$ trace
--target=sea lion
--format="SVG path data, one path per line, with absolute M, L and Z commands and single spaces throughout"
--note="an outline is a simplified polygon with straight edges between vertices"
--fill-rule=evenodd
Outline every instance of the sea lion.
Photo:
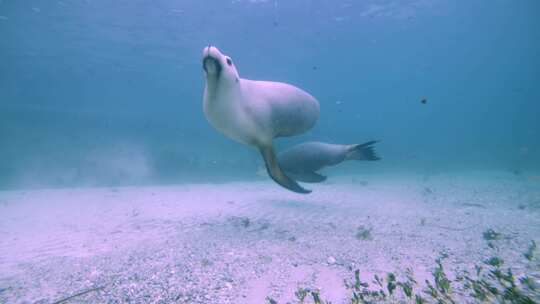
M 240 143 L 257 147 L 263 156 L 268 175 L 280 185 L 292 191 L 300 193 L 307 193 L 312 192 L 301 187 L 298 183 L 287 176 L 280 168 L 276 158 L 272 143 L 274 138 L 292 136 L 301 134 L 312 128 L 318 119 L 320 110 L 319 102 L 308 93 L 294 86 L 285 83 L 265 81 L 257 81 L 240 78 L 237 70 L 230 57 L 223 54 L 214 46 L 208 46 L 203 51 L 203 67 L 206 78 L 203 101 L 204 114 L 211 125 L 226 136 Z
M 309 142 L 296 145 L 284 151 L 278 155 L 278 162 L 282 170 L 290 177 L 298 181 L 310 183 L 316 183 L 324 181 L 327 177 L 315 172 L 325 167 L 336 165 L 344 161 L 351 160 L 360 160 L 373 161 L 380 160 L 375 151 L 373 145 L 378 141 L 370 141 L 362 144 L 344 145 L 316 142 Z

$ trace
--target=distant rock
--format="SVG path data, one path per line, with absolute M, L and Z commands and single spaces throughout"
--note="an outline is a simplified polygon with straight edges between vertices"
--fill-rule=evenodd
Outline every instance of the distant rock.
M 327 259 L 327 263 L 330 265 L 332 265 L 336 264 L 336 260 L 333 256 L 329 256 Z

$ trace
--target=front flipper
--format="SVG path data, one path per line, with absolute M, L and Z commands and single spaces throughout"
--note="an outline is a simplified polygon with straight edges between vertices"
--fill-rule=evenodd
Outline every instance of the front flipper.
M 259 148 L 263 158 L 265 162 L 266 168 L 269 175 L 274 181 L 285 188 L 290 190 L 294 192 L 306 194 L 311 192 L 311 190 L 304 189 L 296 182 L 283 173 L 278 163 L 272 146 L 261 146 Z
M 318 173 L 314 172 L 302 172 L 298 173 L 286 172 L 286 174 L 292 178 L 297 181 L 308 183 L 319 183 L 324 181 L 328 178 L 327 177 Z

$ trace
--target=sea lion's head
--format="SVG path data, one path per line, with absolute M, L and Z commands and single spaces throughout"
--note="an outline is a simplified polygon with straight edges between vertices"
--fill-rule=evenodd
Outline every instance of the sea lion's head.
M 216 81 L 220 83 L 224 83 L 233 84 L 239 82 L 239 76 L 237 71 L 232 60 L 229 56 L 222 54 L 219 49 L 214 46 L 209 46 L 203 49 L 203 69 L 206 75 L 207 81 Z

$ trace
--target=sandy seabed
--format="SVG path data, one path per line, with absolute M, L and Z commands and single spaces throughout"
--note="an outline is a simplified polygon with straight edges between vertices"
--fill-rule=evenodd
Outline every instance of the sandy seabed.
M 503 236 L 497 241 L 496 253 L 517 275 L 526 274 L 540 281 L 540 263 L 524 259 L 523 254 L 533 239 L 540 244 L 540 181 L 504 172 L 470 172 L 466 174 L 410 175 L 363 175 L 331 177 L 327 183 L 312 186 L 313 194 L 301 195 L 288 192 L 269 181 L 217 184 L 190 184 L 171 186 L 69 189 L 0 192 L 0 303 L 203 303 L 266 303 L 269 296 L 278 303 L 300 303 L 294 293 L 300 288 L 319 289 L 321 297 L 333 303 L 350 303 L 351 292 L 343 282 L 352 278 L 356 269 L 368 282 L 372 276 L 393 272 L 400 276 L 410 267 L 419 282 L 431 278 L 435 260 L 443 254 L 449 256 L 443 261 L 449 275 L 470 269 L 495 254 L 482 235 L 488 228 L 498 232 Z M 463 295 L 463 302 L 474 301 Z

